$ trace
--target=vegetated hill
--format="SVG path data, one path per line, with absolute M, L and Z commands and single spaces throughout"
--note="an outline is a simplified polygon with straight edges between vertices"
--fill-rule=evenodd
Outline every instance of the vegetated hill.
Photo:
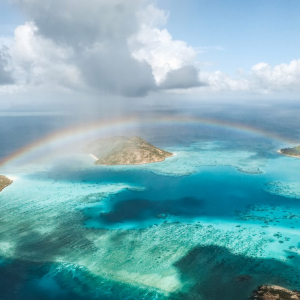
M 300 146 L 297 146 L 299 147 L 289 148 L 281 149 L 279 152 L 284 155 L 298 157 L 300 157 Z
M 9 186 L 12 182 L 12 180 L 11 180 L 5 176 L 4 175 L 0 175 L 0 193 L 5 187 Z
M 94 141 L 85 147 L 84 152 L 94 155 L 98 160 L 94 163 L 102 165 L 120 165 L 143 164 L 163 161 L 168 157 L 172 156 L 173 154 L 158 148 L 149 143 L 140 137 L 133 137 L 118 136 L 114 137 L 104 138 Z
M 257 300 L 298 300 L 300 299 L 300 295 L 299 291 L 292 291 L 282 287 L 278 286 L 274 286 L 262 285 L 255 290 L 250 298 L 250 299 Z

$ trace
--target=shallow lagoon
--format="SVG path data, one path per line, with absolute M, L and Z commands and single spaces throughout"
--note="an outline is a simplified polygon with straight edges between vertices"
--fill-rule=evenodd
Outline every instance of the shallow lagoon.
M 258 285 L 266 283 L 281 284 L 289 288 L 300 288 L 299 233 L 300 207 L 299 203 L 300 187 L 300 160 L 278 156 L 275 151 L 280 145 L 267 141 L 271 146 L 263 153 L 254 148 L 234 146 L 234 142 L 194 140 L 187 144 L 169 143 L 168 149 L 178 154 L 162 163 L 137 166 L 103 167 L 94 165 L 90 157 L 80 154 L 71 154 L 61 159 L 52 160 L 51 164 L 18 168 L 14 167 L 12 175 L 18 177 L 12 185 L 0 194 L 1 208 L 0 252 L 3 259 L 1 267 L 3 299 L 123 299 L 225 299 L 247 299 L 251 291 Z M 236 278 L 244 274 L 251 275 L 251 280 L 241 282 Z

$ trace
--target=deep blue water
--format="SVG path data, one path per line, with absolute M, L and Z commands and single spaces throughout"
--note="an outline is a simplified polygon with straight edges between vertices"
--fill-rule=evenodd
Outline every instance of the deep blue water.
M 242 211 L 256 204 L 265 205 L 283 205 L 283 197 L 272 195 L 264 191 L 265 184 L 268 180 L 268 174 L 255 175 L 242 173 L 231 167 L 218 167 L 201 167 L 197 173 L 189 176 L 177 177 L 158 175 L 148 171 L 104 171 L 99 169 L 77 172 L 62 172 L 60 168 L 53 169 L 49 176 L 58 180 L 68 180 L 82 182 L 89 184 L 100 183 L 125 183 L 147 188 L 143 191 L 134 191 L 128 190 L 109 197 L 87 207 L 84 211 L 89 218 L 85 225 L 90 227 L 103 228 L 142 228 L 151 224 L 156 224 L 167 221 L 195 222 L 202 217 L 225 219 L 235 219 L 235 211 Z M 284 205 L 294 208 L 299 208 L 298 202 L 294 199 L 284 198 Z

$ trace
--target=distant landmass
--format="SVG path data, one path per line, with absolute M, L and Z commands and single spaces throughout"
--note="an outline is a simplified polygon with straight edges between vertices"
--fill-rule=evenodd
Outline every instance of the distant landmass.
M 7 176 L 1 175 L 0 176 L 0 192 L 5 188 L 10 185 L 13 181 L 6 177 Z
M 288 156 L 295 157 L 299 157 L 300 159 L 300 146 L 296 146 L 298 147 L 289 148 L 285 148 L 278 151 L 281 154 Z
M 165 151 L 154 146 L 146 141 L 140 137 L 133 137 L 118 136 L 114 137 L 104 138 L 95 141 L 91 143 L 84 148 L 84 152 L 91 154 L 96 160 L 95 164 L 104 165 L 129 165 L 144 164 L 158 162 L 162 161 L 169 157 L 173 155 L 172 153 Z
M 292 291 L 282 287 L 278 286 L 274 286 L 262 285 L 255 290 L 250 298 L 250 299 L 263 300 L 300 300 L 300 293 L 297 291 Z

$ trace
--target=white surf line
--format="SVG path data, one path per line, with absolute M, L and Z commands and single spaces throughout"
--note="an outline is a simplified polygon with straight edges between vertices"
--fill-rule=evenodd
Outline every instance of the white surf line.
M 96 161 L 99 160 L 96 156 L 90 153 L 91 154 L 89 154 L 91 158 L 95 159 Z

